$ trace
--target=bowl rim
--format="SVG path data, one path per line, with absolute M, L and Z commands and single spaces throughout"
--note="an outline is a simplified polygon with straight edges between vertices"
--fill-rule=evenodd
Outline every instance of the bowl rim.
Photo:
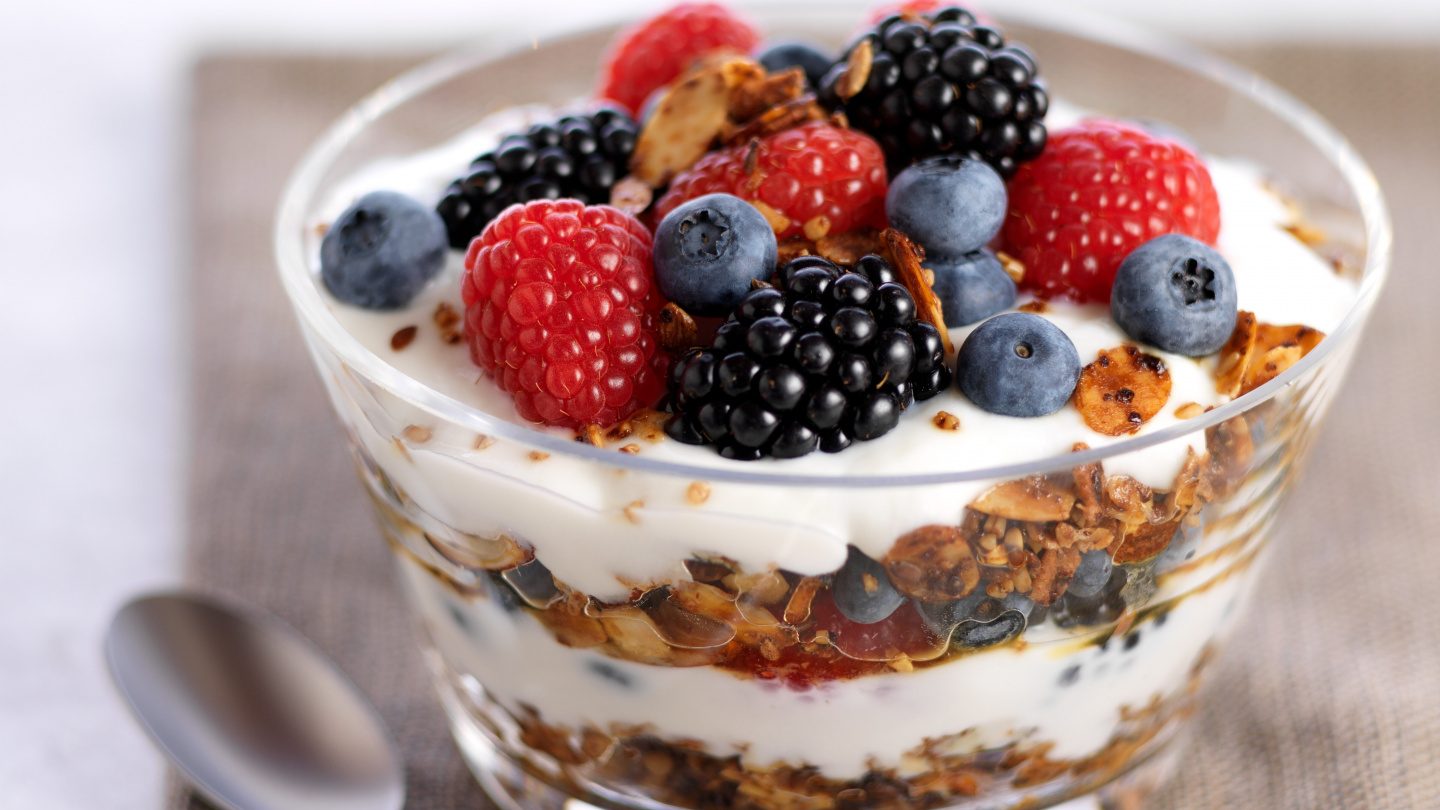
M 313 281 L 305 234 L 310 207 L 330 165 L 370 123 L 413 98 L 460 75 L 541 47 L 564 47 L 565 43 L 621 28 L 631 20 L 616 18 L 605 24 L 561 27 L 542 38 L 529 37 L 500 48 L 472 43 L 429 60 L 384 83 L 342 114 L 309 149 L 285 185 L 274 226 L 273 245 L 281 282 L 300 322 L 324 341 L 352 369 L 414 405 L 442 419 L 492 437 L 519 442 L 532 448 L 620 468 L 692 479 L 781 486 L 901 487 L 1012 479 L 1098 462 L 1190 437 L 1263 404 L 1292 383 L 1323 364 L 1342 347 L 1356 340 L 1391 268 L 1393 234 L 1388 208 L 1373 172 L 1350 143 L 1312 108 L 1258 74 L 1195 46 L 1107 16 L 1027 1 L 1007 5 L 1001 18 L 1079 38 L 1163 62 L 1221 86 L 1266 108 L 1316 147 L 1339 170 L 1359 208 L 1365 231 L 1366 261 L 1354 300 L 1339 325 L 1302 359 L 1266 384 L 1183 423 L 1100 447 L 972 469 L 900 475 L 792 474 L 762 462 L 730 465 L 680 463 L 618 453 L 494 416 L 435 390 L 395 368 L 366 347 L 340 324 Z

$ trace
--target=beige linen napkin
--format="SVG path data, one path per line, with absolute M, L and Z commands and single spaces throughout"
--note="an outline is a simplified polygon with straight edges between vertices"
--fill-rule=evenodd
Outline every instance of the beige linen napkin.
M 1440 572 L 1440 314 L 1440 239 L 1435 238 L 1440 171 L 1440 49 L 1349 49 L 1328 47 L 1255 50 L 1234 54 L 1314 104 L 1349 134 L 1381 175 L 1400 228 L 1396 272 L 1305 476 L 1299 481 L 1262 594 L 1222 658 L 1179 776 L 1153 803 L 1159 808 L 1371 808 L 1383 810 L 1440 807 L 1440 613 L 1431 602 Z M 193 75 L 189 312 L 193 408 L 187 579 L 195 586 L 236 595 L 280 614 L 332 655 L 377 703 L 407 756 L 411 809 L 486 807 L 455 751 L 416 650 L 414 633 L 329 409 L 274 276 L 269 232 L 281 184 L 305 147 L 345 106 L 414 60 L 226 55 L 200 61 Z M 189 795 L 177 785 L 170 807 L 190 807 Z

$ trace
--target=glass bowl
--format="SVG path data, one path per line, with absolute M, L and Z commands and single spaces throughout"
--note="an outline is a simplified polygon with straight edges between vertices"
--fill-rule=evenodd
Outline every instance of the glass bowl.
M 366 348 L 337 321 L 314 278 L 322 210 L 348 176 L 375 161 L 429 149 L 471 128 L 482 115 L 518 104 L 562 104 L 587 95 L 611 28 L 546 37 L 509 52 L 462 51 L 431 62 L 380 88 L 341 119 L 297 169 L 282 203 L 275 234 L 280 272 L 421 626 L 425 650 L 458 745 L 487 792 L 504 808 L 997 808 L 1108 800 L 1141 794 L 1162 780 L 1213 653 L 1241 617 L 1283 513 L 1279 509 L 1343 375 L 1385 276 L 1390 254 L 1389 221 L 1373 176 L 1346 143 L 1312 112 L 1259 77 L 1175 43 L 1071 12 L 1007 3 L 1004 30 L 1039 54 L 1054 97 L 1107 115 L 1169 122 L 1207 151 L 1263 165 L 1347 251 L 1359 280 L 1355 303 L 1339 327 L 1301 360 L 1253 392 L 1183 423 L 1110 446 L 979 469 L 897 476 L 787 475 L 785 464 L 680 465 L 582 443 L 493 417 L 403 374 Z M 860 5 L 754 7 L 765 31 L 840 44 L 864 15 Z M 868 625 L 849 619 L 834 603 L 845 588 L 875 588 L 878 578 L 905 580 L 900 608 Z M 1170 487 L 1149 487 L 1107 471 L 1168 446 L 1195 451 Z M 855 499 L 878 505 L 864 529 L 897 541 L 879 562 L 856 556 L 833 517 Z M 1088 591 L 1064 580 L 1084 553 L 1103 552 L 1110 576 Z M 659 436 L 658 424 L 641 418 L 625 428 L 642 442 Z M 941 506 L 953 519 L 927 519 Z

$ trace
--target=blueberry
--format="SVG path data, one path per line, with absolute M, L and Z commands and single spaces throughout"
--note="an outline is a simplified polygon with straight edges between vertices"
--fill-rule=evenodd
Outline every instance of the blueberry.
M 1007 197 L 1004 181 L 990 165 L 982 161 L 954 155 L 945 155 L 926 159 L 902 171 L 893 179 L 886 197 L 886 210 L 892 225 L 918 242 L 934 257 L 963 255 L 984 248 L 999 231 L 1006 215 Z
M 992 252 L 987 248 L 953 258 L 944 257 L 926 263 L 934 274 L 933 288 L 942 305 L 945 320 L 948 326 L 963 326 L 975 323 L 1012 307 L 1018 297 L 1015 283 Z
M 984 623 L 972 622 L 964 622 L 956 628 L 952 641 L 952 645 L 966 649 L 977 649 L 994 646 L 1008 641 L 1020 635 L 1026 629 L 1026 619 L 1019 611 L 1008 610 L 992 621 Z
M 777 246 L 774 233 L 765 217 L 750 204 L 732 195 L 711 194 L 688 201 L 670 212 L 656 229 L 654 259 L 657 282 L 664 296 L 692 314 L 723 315 L 731 311 L 752 288 L 752 282 L 767 280 L 774 272 L 777 256 Z
M 991 413 L 1021 417 L 1036 417 L 1055 412 L 1065 405 L 1073 394 L 1081 369 L 1078 353 L 1067 335 L 1046 319 L 1030 313 L 1005 313 L 984 322 L 967 337 L 958 353 L 956 375 L 961 391 L 977 406 Z
M 809 43 L 794 41 L 785 41 L 772 44 L 760 51 L 755 58 L 766 70 L 773 73 L 797 66 L 802 69 L 811 87 L 818 87 L 835 60 L 818 47 Z
M 405 307 L 444 266 L 448 242 L 444 223 L 439 214 L 404 195 L 387 191 L 377 191 L 365 195 L 340 215 L 327 232 L 322 242 L 320 252 L 322 280 L 333 295 L 345 303 L 372 310 L 392 310 Z
M 1174 569 L 1194 558 L 1198 551 L 1203 534 L 1201 527 L 1183 522 L 1169 544 L 1156 560 L 1155 568 L 1157 573 L 1163 573 Z
M 854 622 L 862 624 L 872 624 L 888 618 L 906 600 L 890 582 L 883 566 L 852 546 L 848 550 L 847 562 L 836 572 L 831 587 L 832 595 L 837 609 L 847 618 Z
M 1081 558 L 1080 564 L 1072 578 L 1067 592 L 1080 597 L 1093 597 L 1098 595 L 1110 580 L 1114 562 L 1105 550 L 1096 550 L 1085 553 Z
M 1111 315 L 1130 337 L 1167 351 L 1189 356 L 1203 356 L 1219 351 L 1234 330 L 1237 317 L 1237 292 L 1232 270 L 1221 255 L 1212 248 L 1188 236 L 1170 234 L 1153 239 L 1130 253 L 1118 269 L 1111 295 Z

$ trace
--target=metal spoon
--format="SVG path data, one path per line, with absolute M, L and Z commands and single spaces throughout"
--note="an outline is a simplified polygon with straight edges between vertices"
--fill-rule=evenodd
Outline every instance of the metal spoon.
M 124 606 L 112 621 L 104 643 L 110 671 L 122 695 L 150 736 L 205 797 L 226 810 L 397 810 L 404 802 L 402 762 L 378 714 L 354 685 L 310 643 L 279 619 L 204 596 L 169 593 L 140 597 Z

